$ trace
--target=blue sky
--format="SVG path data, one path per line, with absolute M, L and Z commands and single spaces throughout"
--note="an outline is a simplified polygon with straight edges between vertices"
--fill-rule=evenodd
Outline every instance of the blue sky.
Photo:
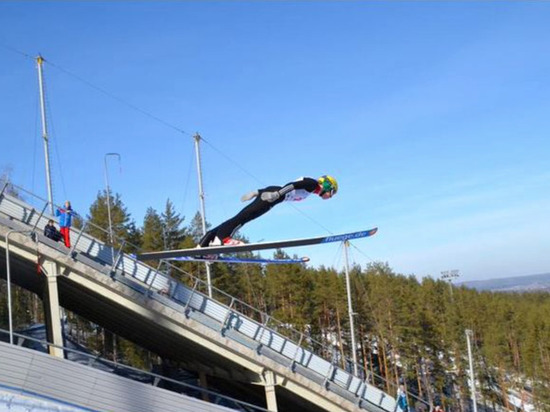
M 188 222 L 199 208 L 192 136 L 198 131 L 205 140 L 201 146 L 208 221 L 216 225 L 242 208 L 239 197 L 247 191 L 270 184 L 282 184 L 301 176 L 335 175 L 340 184 L 339 194 L 328 202 L 312 197 L 301 203 L 281 205 L 241 230 L 251 241 L 285 239 L 380 227 L 376 237 L 354 242 L 349 254 L 355 263 L 386 262 L 398 273 L 438 277 L 443 270 L 459 269 L 462 281 L 550 272 L 550 80 L 550 2 L 0 2 L 0 170 L 10 169 L 13 182 L 46 197 L 35 57 L 39 52 L 44 56 L 55 202 L 70 199 L 77 210 L 85 213 L 104 186 L 104 154 L 111 152 L 121 153 L 121 172 L 114 158 L 109 159 L 110 186 L 122 199 L 139 226 L 148 207 L 162 211 L 168 197 Z M 337 245 L 289 250 L 312 258 L 312 264 L 343 267 L 342 249 Z

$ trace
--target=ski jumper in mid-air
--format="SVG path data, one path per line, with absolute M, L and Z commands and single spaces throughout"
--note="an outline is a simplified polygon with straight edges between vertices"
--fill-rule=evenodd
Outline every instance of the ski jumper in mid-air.
M 305 177 L 289 183 L 283 186 L 269 186 L 249 193 L 241 197 L 241 201 L 247 201 L 254 198 L 254 201 L 241 210 L 237 215 L 207 232 L 202 238 L 199 243 L 200 247 L 216 246 L 221 245 L 234 245 L 243 244 L 243 242 L 232 238 L 235 232 L 245 224 L 269 211 L 274 206 L 285 201 L 299 201 L 305 199 L 309 194 L 314 193 L 325 199 L 331 198 L 338 191 L 338 185 L 335 179 L 327 174 L 316 179 Z

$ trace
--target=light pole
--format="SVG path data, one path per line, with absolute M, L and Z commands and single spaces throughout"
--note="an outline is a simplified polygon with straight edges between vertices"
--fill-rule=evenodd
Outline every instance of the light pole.
M 473 330 L 465 330 L 467 341 L 468 354 L 469 360 L 471 391 L 471 395 L 473 406 L 473 412 L 477 412 L 476 392 L 475 381 L 474 371 L 470 339 L 473 337 Z
M 345 240 L 343 243 L 345 262 L 345 274 L 347 295 L 348 305 L 348 309 L 350 325 L 351 347 L 354 370 L 355 375 L 358 376 L 357 358 L 356 349 L 355 335 L 354 322 L 354 313 L 352 305 L 351 291 L 349 271 L 348 254 L 349 241 Z
M 450 270 L 446 271 L 442 271 L 441 274 L 441 279 L 442 279 L 449 282 L 451 301 L 453 298 L 453 290 L 452 285 L 453 279 L 455 279 L 459 277 L 459 270 Z
M 457 309 L 454 304 L 453 291 L 453 287 L 452 283 L 454 279 L 458 278 L 459 274 L 458 275 L 459 270 L 449 270 L 441 272 L 441 280 L 449 282 L 450 296 L 450 305 L 448 315 L 451 319 L 458 316 Z M 453 394 L 456 393 L 457 388 L 456 387 L 457 385 L 453 383 L 452 388 Z M 461 405 L 462 403 L 462 397 L 458 391 L 458 400 Z
M 106 189 L 107 201 L 108 220 L 109 226 L 109 237 L 111 245 L 112 251 L 112 258 L 114 261 L 114 245 L 112 225 L 111 211 L 110 202 L 110 195 L 109 180 L 108 175 L 107 160 L 109 156 L 117 156 L 119 163 L 119 167 L 120 165 L 121 157 L 119 153 L 107 153 L 104 157 L 104 169 Z

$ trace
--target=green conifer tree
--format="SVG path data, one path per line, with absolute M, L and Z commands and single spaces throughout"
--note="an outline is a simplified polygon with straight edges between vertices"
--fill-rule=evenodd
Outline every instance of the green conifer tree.
M 144 251 L 155 251 L 166 250 L 164 239 L 164 229 L 162 219 L 153 208 L 149 207 L 146 212 L 142 229 L 142 246 Z
M 135 248 L 139 246 L 141 236 L 139 231 L 122 201 L 121 197 L 118 193 L 114 195 L 110 194 L 110 199 L 111 221 L 113 236 L 113 246 L 119 249 L 124 243 L 123 251 L 135 251 Z M 107 244 L 110 244 L 109 225 L 106 190 L 98 192 L 97 198 L 91 206 L 87 216 L 88 224 L 85 231 Z
M 173 203 L 168 199 L 167 199 L 164 212 L 161 215 L 161 220 L 163 231 L 164 248 L 167 250 L 176 249 L 183 247 L 183 242 L 185 241 L 186 233 L 186 229 L 181 227 L 185 217 L 181 217 L 175 210 Z

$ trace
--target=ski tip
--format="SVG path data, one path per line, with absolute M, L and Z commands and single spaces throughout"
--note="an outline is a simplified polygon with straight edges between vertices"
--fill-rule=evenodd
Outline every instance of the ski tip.
M 373 235 L 377 233 L 378 229 L 376 226 L 375 228 L 374 228 L 369 231 L 370 235 Z
M 305 256 L 300 259 L 302 263 L 305 263 L 310 261 L 310 258 L 306 256 Z

